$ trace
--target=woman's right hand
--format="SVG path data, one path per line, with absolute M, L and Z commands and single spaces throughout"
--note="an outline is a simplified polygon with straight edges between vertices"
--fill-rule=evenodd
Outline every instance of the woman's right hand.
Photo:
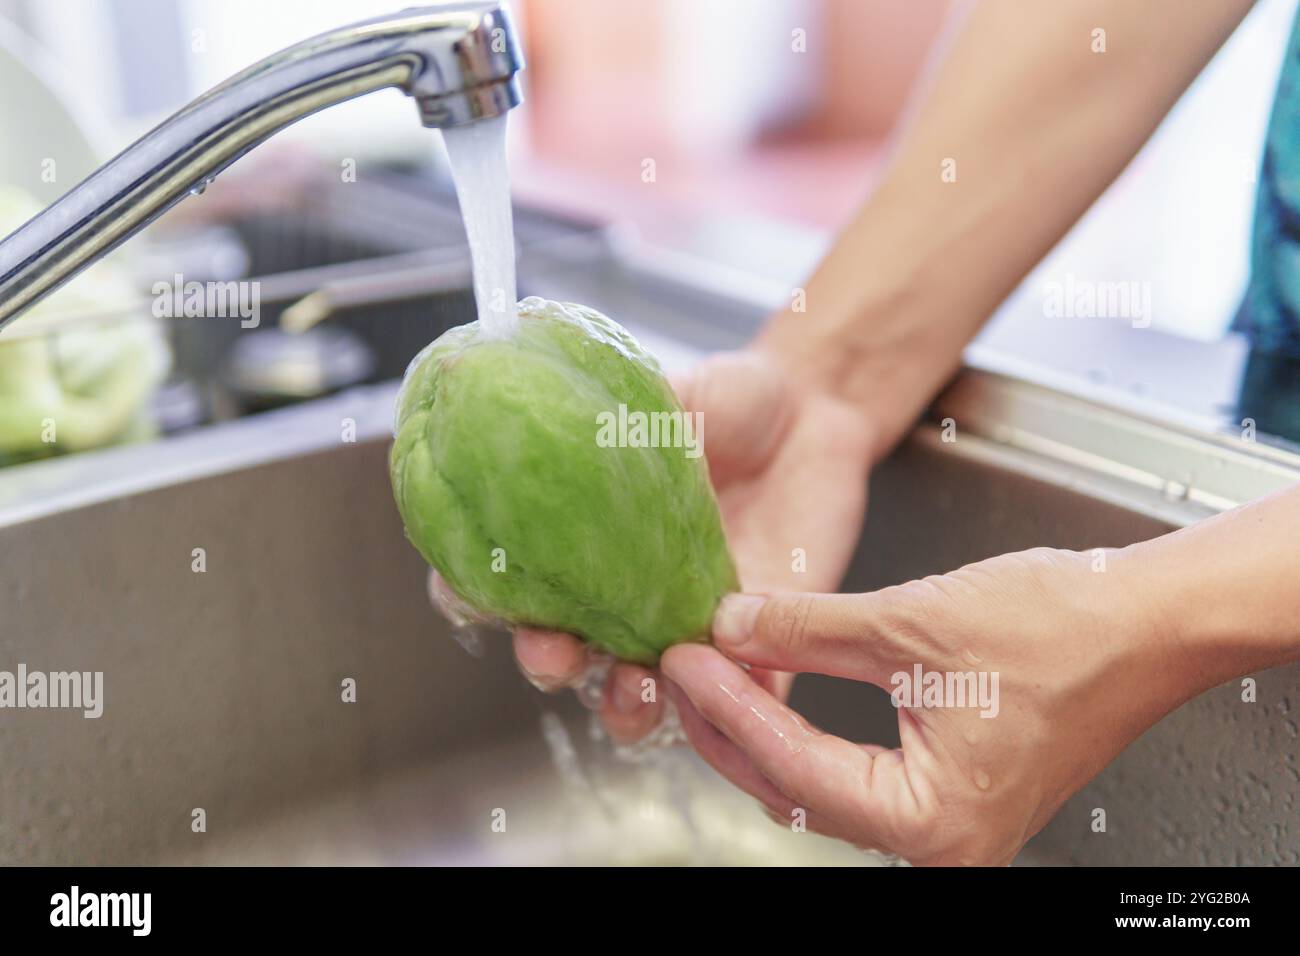
M 758 348 L 713 356 L 671 381 L 685 409 L 703 414 L 706 456 L 728 539 L 744 589 L 769 593 L 837 589 L 856 545 L 864 516 L 874 436 L 869 422 L 856 407 L 793 376 L 773 353 Z M 612 738 L 621 743 L 635 742 L 655 728 L 663 716 L 662 696 L 645 691 L 656 676 L 646 667 L 618 662 L 611 668 L 599 699 L 599 713 Z M 514 633 L 514 650 L 520 667 L 538 687 L 555 690 L 578 684 L 595 663 L 587 645 L 571 635 L 520 627 Z M 790 674 L 755 670 L 754 677 L 781 701 L 787 698 L 792 678 Z
M 1187 644 L 1151 585 L 1150 564 L 1142 546 L 1105 553 L 1105 564 L 1092 553 L 1039 549 L 996 557 L 952 571 L 868 594 L 733 595 L 725 599 L 713 624 L 714 647 L 680 645 L 665 652 L 662 665 L 691 743 L 707 762 L 787 825 L 802 817 L 808 829 L 862 846 L 896 853 L 916 865 L 1007 865 L 1070 797 L 1157 719 L 1231 670 L 1205 671 L 1206 655 Z M 898 714 L 899 748 L 859 744 L 820 731 L 750 680 L 744 666 L 783 667 L 870 683 L 891 691 Z

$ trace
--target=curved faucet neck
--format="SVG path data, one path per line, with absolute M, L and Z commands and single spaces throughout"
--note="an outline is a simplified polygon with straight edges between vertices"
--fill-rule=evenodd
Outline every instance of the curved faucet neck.
M 283 50 L 219 84 L 151 131 L 0 243 L 0 328 L 191 194 L 200 192 L 218 173 L 276 132 L 315 112 L 383 88 L 399 88 L 417 100 L 421 121 L 429 127 L 449 127 L 504 113 L 522 102 L 516 76 L 524 64 L 509 16 L 497 2 L 473 2 L 451 6 L 415 8 L 329 32 Z

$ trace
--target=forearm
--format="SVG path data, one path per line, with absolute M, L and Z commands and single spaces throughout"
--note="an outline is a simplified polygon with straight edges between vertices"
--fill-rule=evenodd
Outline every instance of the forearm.
M 806 311 L 781 314 L 764 332 L 758 343 L 794 364 L 809 380 L 824 383 L 869 412 L 880 434 L 878 454 L 893 446 L 960 363 L 961 351 L 995 307 L 1113 180 L 1244 14 L 1250 0 L 1190 4 L 1177 0 L 1056 0 L 1050 3 L 983 0 L 966 16 L 923 101 L 906 127 L 880 186 L 812 277 L 805 290 Z M 1093 29 L 1106 29 L 1107 52 L 1092 52 Z
M 1172 656 L 1168 665 L 1184 669 L 1191 693 L 1252 672 L 1300 659 L 1300 485 L 1154 540 L 1122 550 L 1118 567 L 1142 599 L 1151 604 Z

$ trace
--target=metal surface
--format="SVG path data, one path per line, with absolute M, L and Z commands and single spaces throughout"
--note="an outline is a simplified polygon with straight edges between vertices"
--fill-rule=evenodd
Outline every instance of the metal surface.
M 515 74 L 523 65 L 510 22 L 496 2 L 468 2 L 454 7 L 424 7 L 360 23 L 305 41 L 270 57 L 210 90 L 108 163 L 0 244 L 0 327 L 144 227 L 189 194 L 202 190 L 220 171 L 279 130 L 321 109 L 388 87 L 398 88 L 417 99 L 422 123 L 443 128 L 501 114 L 521 102 Z
M 104 671 L 104 717 L 94 721 L 70 711 L 7 711 L 0 725 L 0 862 L 864 862 L 860 854 L 775 827 L 686 756 L 663 768 L 617 762 L 587 739 L 587 724 L 571 697 L 543 698 L 519 677 L 501 636 L 483 635 L 484 657 L 467 655 L 426 602 L 423 563 L 405 541 L 390 497 L 385 460 L 395 385 L 390 383 L 144 445 L 28 465 L 0 475 L 0 666 Z M 1004 377 L 968 373 L 937 403 L 933 417 L 956 419 L 956 441 L 946 442 L 939 424 L 925 424 L 872 476 L 872 508 L 845 589 L 877 588 L 1010 550 L 1042 545 L 1082 549 L 1140 541 L 1300 477 L 1300 461 L 1286 453 L 1158 422 Z M 1288 863 L 1300 854 L 1295 702 L 1300 700 L 1300 667 L 1261 672 L 1259 704 L 1243 705 L 1234 684 L 1196 698 L 1158 724 L 1076 796 L 1024 853 L 1023 862 L 1122 863 Z M 564 266 L 536 250 L 522 261 L 529 290 L 584 301 L 623 319 L 670 366 L 689 362 L 701 349 L 736 343 L 762 314 L 752 304 L 614 258 Z M 796 684 L 793 701 L 814 723 L 856 739 L 896 744 L 896 715 L 882 690 L 805 674 Z M 1195 473 L 1187 494 L 1169 495 L 1161 462 Z M 1107 809 L 1109 833 L 1091 833 L 1091 809 Z M 356 703 L 340 698 L 346 678 L 356 680 Z M 206 812 L 206 833 L 191 828 L 195 808 Z M 203 549 L 207 570 L 194 571 L 196 548 Z M 492 830 L 497 810 L 505 813 L 506 832 Z
M 666 769 L 625 764 L 591 753 L 583 713 L 571 696 L 544 698 L 519 676 L 503 635 L 486 635 L 484 657 L 468 655 L 427 602 L 424 563 L 404 539 L 385 475 L 392 390 L 381 388 L 354 392 L 150 446 L 67 459 L 45 473 L 43 508 L 3 508 L 0 661 L 104 672 L 104 716 L 91 720 L 71 711 L 5 711 L 0 726 L 0 863 L 281 862 L 872 862 L 854 850 L 779 829 L 690 760 L 677 756 Z M 539 723 L 546 712 L 565 724 L 578 756 L 554 764 Z M 85 478 L 101 475 L 107 495 L 89 499 Z M 340 422 L 356 420 L 360 441 L 342 442 Z M 191 830 L 193 810 L 206 811 L 206 833 Z M 341 699 L 345 679 L 356 681 L 356 703 Z M 74 600 L 58 585 L 43 574 L 77 584 Z M 206 571 L 194 571 L 194 548 L 204 548 Z M 506 813 L 506 833 L 491 829 L 498 808 Z M 78 478 L 57 490 L 61 470 Z
M 320 397 L 343 388 L 363 383 L 373 372 L 375 355 L 356 334 L 341 328 L 319 328 L 297 334 L 278 329 L 265 329 L 239 338 L 227 357 L 223 376 L 230 393 L 249 408 L 269 407 Z
M 1300 664 L 1252 674 L 1258 683 L 1258 703 L 1243 703 L 1240 683 L 1232 681 L 1188 702 L 1151 728 L 1068 802 L 1020 856 L 1021 863 L 1095 865 L 1293 865 L 1300 861 L 1300 766 L 1295 702 L 1300 699 Z M 944 443 L 940 427 L 928 424 L 872 480 L 872 503 L 862 542 L 845 586 L 851 590 L 873 590 L 1003 553 L 1042 545 L 1078 549 L 1118 546 L 1154 537 L 1196 519 L 1199 509 L 1187 503 L 1165 503 L 1160 492 L 1012 446 L 960 432 L 956 442 Z M 828 729 L 886 745 L 898 744 L 896 716 L 884 691 L 832 679 L 800 677 L 793 699 Z M 1013 399 L 1015 383 L 984 380 L 970 383 L 990 401 Z M 1107 811 L 1107 833 L 1092 832 L 1094 808 Z M 1130 443 L 1122 433 L 1115 436 L 1117 449 Z

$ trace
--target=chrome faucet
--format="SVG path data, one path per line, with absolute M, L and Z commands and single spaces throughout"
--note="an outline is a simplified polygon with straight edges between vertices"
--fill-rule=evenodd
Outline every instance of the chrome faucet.
M 326 33 L 281 51 L 209 90 L 114 158 L 0 243 L 0 328 L 188 196 L 202 191 L 219 172 L 275 133 L 311 113 L 383 88 L 397 87 L 416 99 L 422 124 L 440 129 L 502 114 L 522 101 L 516 75 L 524 64 L 510 20 L 500 3 L 469 0 L 451 5 L 414 8 Z

